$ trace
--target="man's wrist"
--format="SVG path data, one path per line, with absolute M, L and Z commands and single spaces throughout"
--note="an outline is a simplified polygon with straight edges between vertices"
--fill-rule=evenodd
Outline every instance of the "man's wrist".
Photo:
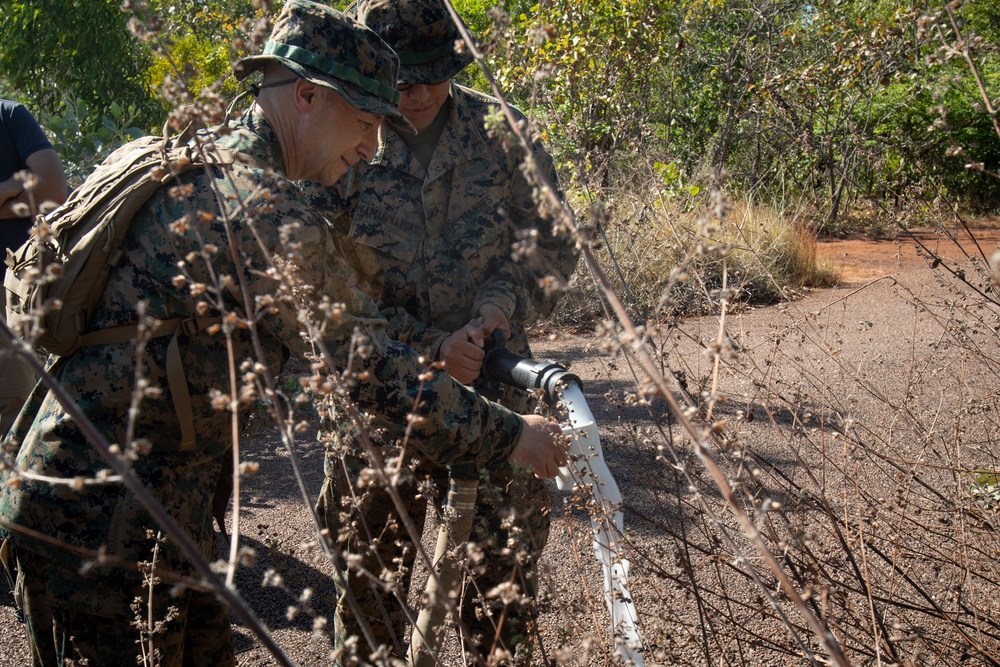
M 0 197 L 5 195 L 8 197 L 18 194 L 23 190 L 23 183 L 16 176 L 12 176 L 0 182 Z
M 480 452 L 477 463 L 481 467 L 491 470 L 499 470 L 506 464 L 514 450 L 524 427 L 524 422 L 521 416 L 499 404 L 481 399 L 491 407 L 484 436 L 482 441 L 484 445 Z M 488 441 L 492 446 L 486 447 Z

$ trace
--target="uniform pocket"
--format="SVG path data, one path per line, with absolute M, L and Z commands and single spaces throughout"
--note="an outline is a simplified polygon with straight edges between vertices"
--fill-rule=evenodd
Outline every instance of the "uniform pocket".
M 410 263 L 414 260 L 422 237 L 422 229 L 417 220 L 406 221 L 395 210 L 384 203 L 364 196 L 353 211 L 349 238 L 351 242 L 390 256 L 401 262 Z
M 492 188 L 466 188 L 462 201 L 456 202 L 454 192 L 450 209 L 449 220 L 445 228 L 445 237 L 450 240 L 454 248 L 467 260 L 477 257 L 481 260 L 497 256 L 507 256 L 510 251 L 506 233 L 508 225 L 502 202 Z

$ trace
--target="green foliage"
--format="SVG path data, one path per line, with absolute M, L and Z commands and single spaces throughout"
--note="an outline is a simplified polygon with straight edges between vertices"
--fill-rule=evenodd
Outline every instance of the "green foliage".
M 988 508 L 1000 506 L 1000 474 L 990 471 L 979 471 L 972 476 L 972 480 L 970 486 L 970 496 L 978 502 Z
M 452 4 L 456 10 L 473 33 L 478 34 L 487 34 L 490 28 L 490 15 L 496 4 L 491 0 L 455 0 Z
M 502 89 L 519 105 L 533 110 L 570 185 L 598 192 L 632 181 L 636 172 L 657 171 L 668 189 L 676 184 L 704 189 L 705 173 L 727 173 L 732 195 L 766 201 L 779 208 L 791 199 L 809 201 L 815 228 L 836 232 L 860 216 L 875 215 L 890 223 L 899 216 L 912 219 L 944 196 L 976 210 L 1000 207 L 1000 180 L 966 168 L 971 161 L 994 173 L 1000 166 L 1000 140 L 967 64 L 955 53 L 942 57 L 942 43 L 971 44 L 988 92 L 1000 91 L 1000 64 L 994 47 L 1000 28 L 995 0 L 966 3 L 957 22 L 967 38 L 961 43 L 943 13 L 930 15 L 915 0 L 836 0 L 751 3 L 744 0 L 654 0 L 650 2 L 510 1 L 499 12 L 484 0 L 466 0 L 456 5 L 489 51 L 489 62 Z
M 226 80 L 223 89 L 223 96 L 232 97 L 238 92 L 238 86 L 234 78 L 230 76 L 230 50 L 226 42 L 220 42 L 207 37 L 190 33 L 179 37 L 165 49 L 165 53 L 156 57 L 147 73 L 148 80 L 151 87 L 158 90 L 162 88 L 168 74 L 181 73 L 189 91 L 196 96 L 205 88 L 221 80 Z
M 971 208 L 978 211 L 993 210 L 1000 206 L 1000 179 L 965 167 L 969 163 L 981 163 L 984 169 L 995 175 L 1000 167 L 1000 140 L 989 115 L 984 112 L 981 94 L 973 79 L 962 75 L 964 63 L 953 61 L 936 66 L 938 76 L 922 91 L 921 106 L 927 109 L 926 126 L 934 138 L 933 149 L 924 158 L 927 170 L 937 175 L 948 192 L 962 199 Z M 980 69 L 987 91 L 1000 91 L 1000 62 L 983 62 Z
M 48 130 L 52 144 L 61 157 L 70 189 L 77 187 L 104 158 L 121 145 L 145 134 L 136 124 L 138 113 L 134 106 L 124 109 L 115 102 L 111 102 L 107 115 L 95 115 L 83 100 L 64 100 L 60 115 L 41 114 L 39 118 L 40 123 Z
M 652 166 L 654 171 L 661 178 L 663 188 L 662 192 L 668 199 L 675 199 L 682 193 L 686 193 L 688 196 L 693 197 L 699 194 L 702 189 L 695 185 L 685 184 L 683 178 L 680 166 L 677 162 L 671 162 L 667 164 L 660 162 L 654 162 Z
M 910 0 L 793 0 L 754 2 L 743 0 L 456 0 L 455 5 L 478 39 L 502 90 L 514 103 L 534 117 L 560 168 L 564 185 L 600 196 L 633 182 L 637 173 L 658 175 L 658 196 L 690 203 L 706 190 L 709 174 L 726 174 L 729 195 L 781 207 L 791 200 L 808 202 L 813 228 L 835 233 L 872 216 L 883 225 L 925 214 L 944 196 L 975 210 L 993 210 L 1000 205 L 1000 156 L 1000 141 L 979 87 L 959 51 L 942 47 L 961 43 L 970 47 L 988 97 L 1000 92 L 1000 60 L 994 45 L 1000 36 L 997 0 L 977 0 L 958 7 L 954 26 L 945 11 Z M 140 5 L 143 43 L 130 34 L 116 0 L 16 0 L 7 3 L 0 27 L 0 91 L 27 102 L 36 113 L 80 124 L 78 130 L 56 130 L 85 142 L 67 149 L 71 163 L 85 165 L 98 151 L 87 137 L 111 131 L 102 118 L 119 128 L 121 109 L 127 109 L 125 125 L 158 130 L 168 106 L 188 103 L 214 82 L 220 99 L 230 99 L 238 90 L 229 65 L 248 48 L 241 41 L 244 20 L 261 15 L 251 0 L 154 0 Z M 459 80 L 481 90 L 489 89 L 479 69 L 470 66 Z M 63 110 L 62 99 L 75 100 Z
M 37 114 L 58 114 L 64 98 L 79 100 L 95 111 L 95 125 L 85 128 L 85 132 L 96 131 L 100 116 L 107 114 L 112 104 L 136 110 L 139 124 L 149 127 L 161 121 L 160 111 L 145 83 L 144 75 L 150 59 L 148 51 L 130 34 L 118 0 L 8 0 L 4 4 L 0 26 L 0 80 Z
M 231 64 L 238 56 L 235 47 L 241 41 L 243 21 L 259 15 L 249 0 L 161 0 L 152 5 L 163 18 L 164 29 L 156 36 L 156 51 L 153 62 L 146 74 L 149 87 L 161 92 L 168 77 L 181 82 L 192 97 L 196 97 L 206 88 L 222 81 L 221 95 L 228 99 L 238 94 L 238 85 L 231 75 Z
M 202 38 L 218 41 L 232 40 L 237 33 L 244 18 L 257 16 L 253 0 L 154 0 L 149 6 L 162 16 L 167 33 L 172 35 L 195 34 Z M 274 12 L 279 9 L 281 3 L 275 3 Z
M 954 27 L 943 10 L 932 14 L 914 0 L 749 1 L 745 0 L 456 0 L 455 5 L 482 44 L 502 91 L 537 119 L 568 185 L 596 191 L 631 181 L 636 170 L 659 173 L 666 195 L 704 191 L 706 173 L 726 171 L 733 194 L 771 202 L 778 207 L 791 196 L 811 201 L 816 227 L 835 232 L 866 208 L 885 218 L 910 216 L 946 195 L 977 211 L 1000 207 L 1000 180 L 983 173 L 1000 170 L 1000 141 L 965 59 L 941 46 L 960 42 L 970 46 L 988 96 L 1000 91 L 1000 64 L 994 47 L 1000 31 L 996 0 L 977 0 L 958 8 Z M 131 34 L 117 0 L 10 0 L 0 23 L 0 93 L 25 101 L 39 115 L 63 118 L 62 99 L 71 99 L 81 138 L 109 131 L 102 118 L 117 124 L 115 109 L 130 109 L 128 125 L 158 129 L 169 105 L 191 102 L 204 88 L 221 81 L 218 97 L 229 100 L 238 90 L 229 67 L 238 54 L 243 20 L 261 15 L 250 0 L 155 0 L 139 6 L 143 43 Z M 477 68 L 469 68 L 460 81 L 485 91 L 487 82 Z M 71 160 L 94 152 L 91 144 L 69 149 Z M 169 89 L 165 103 L 155 95 Z
M 126 3 L 133 14 L 123 13 L 119 0 L 18 0 L 6 3 L 0 23 L 0 93 L 26 103 L 56 137 L 57 148 L 68 168 L 71 183 L 79 181 L 111 148 L 139 132 L 159 131 L 171 106 L 192 102 L 202 90 L 224 80 L 219 95 L 230 99 L 238 88 L 230 73 L 244 18 L 259 16 L 251 0 L 153 0 L 148 3 Z
M 515 3 L 508 7 L 509 26 L 501 19 L 495 24 L 493 37 L 508 36 L 507 49 L 493 48 L 492 65 L 501 88 L 543 117 L 558 162 L 574 164 L 578 173 L 593 173 L 596 180 L 606 180 L 612 158 L 647 135 L 649 125 L 664 113 L 663 100 L 651 96 L 649 92 L 667 84 L 667 65 L 676 40 L 679 4 L 662 0 L 652 2 L 589 0 L 559 0 L 538 5 Z

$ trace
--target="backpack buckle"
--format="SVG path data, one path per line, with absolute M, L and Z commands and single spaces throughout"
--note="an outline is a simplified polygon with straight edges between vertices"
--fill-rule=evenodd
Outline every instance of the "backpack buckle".
M 188 336 L 193 336 L 198 333 L 200 329 L 197 318 L 189 318 L 181 321 L 180 324 L 180 328 L 183 333 Z

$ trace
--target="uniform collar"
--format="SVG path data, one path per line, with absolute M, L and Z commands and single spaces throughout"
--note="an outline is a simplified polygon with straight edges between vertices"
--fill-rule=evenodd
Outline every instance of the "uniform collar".
M 282 150 L 277 135 L 265 117 L 254 108 L 240 118 L 230 122 L 230 126 L 233 131 L 219 139 L 218 143 L 220 147 L 233 149 L 251 156 L 268 165 L 277 173 L 283 176 L 285 172 L 285 168 Z
M 442 131 L 427 176 L 432 178 L 457 165 L 475 159 L 484 154 L 487 138 L 481 117 L 477 118 L 474 110 L 469 106 L 470 90 L 452 82 L 451 89 L 451 101 L 448 121 Z M 396 130 L 386 124 L 380 135 L 379 146 L 371 165 L 412 173 L 417 176 L 424 176 L 423 169 L 412 156 Z

